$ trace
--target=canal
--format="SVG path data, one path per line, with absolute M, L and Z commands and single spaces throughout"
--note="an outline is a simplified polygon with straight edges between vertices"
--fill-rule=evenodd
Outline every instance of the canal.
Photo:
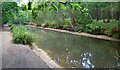
M 109 41 L 98 39 L 91 38 L 82 36 L 78 36 L 70 34 L 58 32 L 51 31 L 42 29 L 32 28 L 28 28 L 29 31 L 33 33 L 37 36 L 37 40 L 35 42 L 36 45 L 40 48 L 47 52 L 50 57 L 57 63 L 62 66 L 66 68 L 119 68 L 120 66 L 120 47 L 118 45 L 120 42 L 115 42 Z

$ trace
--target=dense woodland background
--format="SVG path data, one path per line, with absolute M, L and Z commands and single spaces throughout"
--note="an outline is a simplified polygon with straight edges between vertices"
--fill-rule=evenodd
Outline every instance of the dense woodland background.
M 18 24 L 27 24 L 40 26 L 43 24 L 47 27 L 61 29 L 73 31 L 78 32 L 85 32 L 95 34 L 101 34 L 114 37 L 116 38 L 120 38 L 120 26 L 119 28 L 120 22 L 120 2 L 29 2 L 28 5 L 22 4 L 21 8 L 16 2 L 2 2 L 2 22 L 3 24 L 7 23 Z

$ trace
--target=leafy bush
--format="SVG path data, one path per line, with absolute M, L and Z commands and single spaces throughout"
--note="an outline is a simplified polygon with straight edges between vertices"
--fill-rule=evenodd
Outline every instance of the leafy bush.
M 120 30 L 119 25 L 120 27 L 120 22 L 118 21 L 111 23 L 107 23 L 106 27 L 107 26 L 105 33 L 106 35 L 111 36 L 117 38 L 119 38 L 120 40 Z
M 118 21 L 111 23 L 105 23 L 101 21 L 96 21 L 90 24 L 87 24 L 86 27 L 85 31 L 89 33 L 96 34 L 104 34 L 108 36 L 111 36 L 116 38 L 120 38 L 120 27 L 119 29 L 120 22 Z
M 82 16 L 80 16 L 75 20 L 79 20 L 77 21 L 81 24 L 85 24 L 92 23 L 92 21 L 90 17 L 88 16 L 80 15 Z M 83 18 L 84 18 L 84 19 L 83 20 Z
M 67 23 L 63 25 L 63 29 L 67 30 L 70 26 L 69 23 Z
M 92 21 L 90 17 L 91 16 L 86 16 L 82 14 L 76 18 L 75 21 L 75 25 L 78 26 L 80 25 L 80 27 L 75 28 L 78 29 L 76 30 L 80 32 L 83 31 L 85 31 L 86 25 L 90 23 L 92 23 Z M 80 31 L 79 31 L 79 30 L 80 30 Z
M 37 24 L 36 26 L 41 26 L 41 24 Z
M 83 27 L 81 26 L 77 26 L 75 27 L 77 32 L 79 32 L 79 33 L 83 31 Z
M 27 23 L 30 25 L 34 25 L 34 23 L 32 22 Z
M 116 22 L 116 19 L 112 19 L 114 20 L 110 19 L 110 22 Z
M 46 24 L 45 22 L 46 27 L 53 28 L 58 28 L 59 27 L 57 23 L 55 22 L 57 21 L 52 20 L 54 21 L 46 21 Z
M 35 38 L 34 34 L 32 34 L 28 32 L 27 31 L 25 27 L 21 26 L 16 26 L 18 27 L 14 27 L 12 30 L 13 36 L 13 42 L 19 44 L 30 45 L 31 46 L 35 39 Z
M 30 21 L 31 23 L 32 17 L 31 11 L 19 11 L 17 15 L 16 13 L 14 16 L 14 20 L 12 22 L 16 24 L 29 24 Z
M 106 24 L 108 21 L 108 19 L 105 19 Z
M 0 16 L 2 13 L 2 17 L 1 20 L 2 18 L 2 23 L 6 23 L 6 22 L 14 20 L 14 15 L 17 14 L 18 10 L 20 9 L 16 2 L 0 2 L 1 9 L 0 9 L 2 12 L 1 14 L 0 12 Z
M 71 20 L 72 19 L 69 18 L 65 19 L 65 21 L 69 23 Z
M 85 31 L 90 33 L 97 34 L 104 34 L 105 29 L 104 24 L 105 23 L 101 21 L 97 21 L 90 24 L 87 24 L 86 26 L 86 30 Z
M 47 24 L 46 26 L 50 28 L 56 28 L 54 29 L 58 28 L 58 24 L 54 23 L 55 24 Z
M 11 23 L 9 23 L 8 26 L 10 27 L 14 24 Z
M 7 25 L 10 27 L 10 31 L 11 30 L 17 25 L 10 23 Z

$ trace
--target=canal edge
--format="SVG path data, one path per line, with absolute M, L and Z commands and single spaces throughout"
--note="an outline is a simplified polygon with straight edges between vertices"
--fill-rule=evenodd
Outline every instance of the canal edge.
M 63 67 L 59 65 L 54 61 L 53 61 L 49 55 L 47 54 L 48 53 L 43 50 L 39 48 L 37 48 L 39 47 L 34 44 L 33 45 L 33 49 L 32 49 L 36 54 L 38 56 L 44 61 L 45 61 L 46 64 L 51 68 L 63 68 Z
M 120 42 L 120 39 L 117 39 L 103 35 L 96 35 L 90 34 L 83 32 L 80 33 L 76 32 L 72 32 L 70 31 L 57 29 L 49 28 L 38 27 L 33 25 L 26 25 L 24 26 L 29 26 L 33 28 L 38 28 L 47 30 L 59 32 L 64 33 L 66 33 L 79 36 L 90 37 L 92 38 L 106 40 L 111 41 Z

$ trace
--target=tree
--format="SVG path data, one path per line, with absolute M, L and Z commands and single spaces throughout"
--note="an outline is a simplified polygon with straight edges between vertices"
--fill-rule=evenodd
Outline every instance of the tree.
M 32 2 L 29 2 L 28 5 L 28 10 L 31 10 L 32 8 Z
M 2 2 L 2 23 L 5 23 L 9 21 L 10 19 L 10 21 L 14 20 L 14 14 L 18 13 L 18 11 L 20 8 L 17 4 L 16 2 Z
M 120 18 L 120 2 L 117 2 L 117 9 L 116 16 L 116 20 L 119 20 Z
M 27 5 L 23 4 L 22 3 L 21 9 L 22 7 L 22 11 L 26 11 L 27 9 Z

